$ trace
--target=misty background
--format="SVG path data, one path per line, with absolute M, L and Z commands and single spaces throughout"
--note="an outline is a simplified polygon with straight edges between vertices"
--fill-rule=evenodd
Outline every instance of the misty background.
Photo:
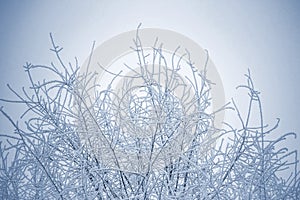
M 155 28 L 168 29 L 184 35 L 195 41 L 203 48 L 208 50 L 210 57 L 218 70 L 222 80 L 227 101 L 234 97 L 242 108 L 247 106 L 244 98 L 239 96 L 248 94 L 234 89 L 237 85 L 246 83 L 244 75 L 250 68 L 256 88 L 261 92 L 265 122 L 271 125 L 276 124 L 276 118 L 281 118 L 280 127 L 273 133 L 279 135 L 290 131 L 296 132 L 298 136 L 296 140 L 289 140 L 284 144 L 291 150 L 296 148 L 300 149 L 300 99 L 300 78 L 300 22 L 300 5 L 299 1 L 266 0 L 262 1 L 235 1 L 231 0 L 213 1 L 118 1 L 102 1 L 90 0 L 85 2 L 81 1 L 49 1 L 27 0 L 21 1 L 0 1 L 0 98 L 13 98 L 6 85 L 8 83 L 19 91 L 22 86 L 28 86 L 27 78 L 22 66 L 27 62 L 49 65 L 51 61 L 55 61 L 55 55 L 50 51 L 51 45 L 49 33 L 53 33 L 56 43 L 64 48 L 62 55 L 65 60 L 73 62 L 75 55 L 81 64 L 88 57 L 93 41 L 96 41 L 96 46 L 116 35 L 126 31 L 135 30 L 139 23 L 142 23 L 142 28 Z M 6 111 L 17 120 L 22 107 L 1 103 Z M 0 133 L 13 133 L 13 129 L 5 118 L 1 114 L 0 119 Z M 46 78 L 48 74 L 39 75 Z

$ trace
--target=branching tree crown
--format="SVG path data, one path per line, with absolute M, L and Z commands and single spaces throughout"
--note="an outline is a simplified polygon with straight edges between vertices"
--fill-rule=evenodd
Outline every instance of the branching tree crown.
M 21 117 L 21 121 L 14 121 L 2 106 L 0 110 L 14 128 L 14 133 L 1 133 L 0 156 L 0 199 L 7 199 L 300 199 L 300 184 L 297 155 L 297 151 L 290 151 L 286 148 L 274 148 L 288 137 L 294 137 L 295 133 L 287 133 L 274 140 L 266 139 L 279 126 L 279 120 L 275 126 L 270 128 L 264 124 L 260 96 L 253 83 L 249 71 L 246 75 L 246 84 L 238 87 L 248 90 L 249 97 L 249 108 L 244 119 L 234 100 L 221 109 L 233 109 L 242 128 L 238 128 L 224 122 L 224 128 L 215 127 L 214 120 L 216 114 L 209 109 L 211 102 L 210 90 L 213 85 L 206 75 L 207 67 L 202 71 L 197 70 L 187 52 L 186 57 L 175 62 L 167 60 L 161 50 L 161 46 L 153 46 L 154 65 L 146 65 L 145 60 L 150 58 L 144 54 L 142 43 L 137 35 L 134 41 L 139 70 L 126 65 L 132 72 L 128 75 L 117 72 L 109 72 L 112 76 L 111 82 L 105 89 L 94 82 L 97 76 L 94 72 L 79 73 L 80 68 L 77 61 L 73 64 L 66 64 L 60 56 L 62 48 L 55 44 L 51 35 L 52 49 L 57 58 L 58 65 L 35 65 L 27 62 L 24 69 L 29 79 L 31 86 L 19 93 L 9 86 L 10 90 L 15 94 L 16 100 L 0 99 L 5 102 L 25 105 L 27 109 Z M 35 70 L 53 74 L 53 79 L 40 81 L 34 75 Z M 183 62 L 191 71 L 193 77 L 182 77 L 177 73 Z M 287 178 L 280 177 L 277 173 L 292 167 L 295 171 Z M 121 86 L 117 89 L 111 87 L 114 81 L 122 76 Z M 259 111 L 259 115 L 255 116 L 251 114 L 255 106 Z M 251 120 L 257 120 L 260 126 L 251 126 Z

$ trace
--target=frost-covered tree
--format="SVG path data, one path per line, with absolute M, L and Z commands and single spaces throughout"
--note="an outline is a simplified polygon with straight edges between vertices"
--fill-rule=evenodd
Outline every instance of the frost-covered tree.
M 95 82 L 97 75 L 92 72 L 80 73 L 78 62 L 66 64 L 60 56 L 62 48 L 56 45 L 52 37 L 53 50 L 59 64 L 43 65 L 26 64 L 24 68 L 30 82 L 30 88 L 23 88 L 21 94 L 9 86 L 16 99 L 12 100 L 0 99 L 5 102 L 25 105 L 26 109 L 18 122 L 14 119 L 1 107 L 0 111 L 14 128 L 14 133 L 1 133 L 0 168 L 0 199 L 7 199 L 300 199 L 300 184 L 297 155 L 297 151 L 290 151 L 279 144 L 288 137 L 297 136 L 293 133 L 282 134 L 278 139 L 268 139 L 280 123 L 270 128 L 264 124 L 260 96 L 254 86 L 249 71 L 246 77 L 246 84 L 238 87 L 248 90 L 249 97 L 249 105 L 247 113 L 242 114 L 234 100 L 222 108 L 236 112 L 236 118 L 240 125 L 225 123 L 223 128 L 215 126 L 214 119 L 217 112 L 210 111 L 211 97 L 210 92 L 213 80 L 208 80 L 206 66 L 202 72 L 197 70 L 187 52 L 184 58 L 169 61 L 164 55 L 160 45 L 154 44 L 152 56 L 145 55 L 142 43 L 138 34 L 134 41 L 134 49 L 137 55 L 138 70 L 132 66 L 124 65 L 132 72 L 128 75 L 124 75 L 120 72 L 106 72 L 112 75 L 111 83 L 104 88 Z M 53 74 L 52 80 L 39 80 L 34 71 Z M 184 66 L 191 71 L 192 77 L 181 77 L 177 70 Z M 122 77 L 121 87 L 117 89 L 111 87 L 118 77 Z M 280 177 L 280 171 L 293 169 L 290 177 Z M 154 65 L 146 64 L 150 56 Z M 253 113 L 254 109 L 259 110 L 258 114 Z

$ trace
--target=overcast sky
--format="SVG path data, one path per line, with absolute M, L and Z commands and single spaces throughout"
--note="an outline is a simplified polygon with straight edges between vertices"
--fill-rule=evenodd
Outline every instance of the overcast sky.
M 266 123 L 274 124 L 277 117 L 281 118 L 281 125 L 276 134 L 291 131 L 300 132 L 300 108 L 299 104 L 300 92 L 299 86 L 300 82 L 300 22 L 300 5 L 299 1 L 260 0 L 250 1 L 153 1 L 66 1 L 28 1 L 9 0 L 0 2 L 0 65 L 1 69 L 0 78 L 0 91 L 1 97 L 11 97 L 6 87 L 7 82 L 16 88 L 26 85 L 27 80 L 23 71 L 22 66 L 28 61 L 37 64 L 48 64 L 55 58 L 49 50 L 50 46 L 49 32 L 53 33 L 57 43 L 64 47 L 63 57 L 67 60 L 72 60 L 76 55 L 81 63 L 87 58 L 93 41 L 98 45 L 112 37 L 123 32 L 136 29 L 139 23 L 142 23 L 144 28 L 159 28 L 172 30 L 188 37 L 209 51 L 210 56 L 221 76 L 225 90 L 225 95 L 228 100 L 237 95 L 235 88 L 238 84 L 244 83 L 245 79 L 243 75 L 250 68 L 256 87 L 261 91 Z M 9 131 L 8 123 L 0 116 L 0 132 Z M 299 137 L 296 141 L 286 144 L 292 147 L 300 146 Z M 19 108 L 6 106 L 6 110 L 14 115 L 18 113 L 12 110 Z

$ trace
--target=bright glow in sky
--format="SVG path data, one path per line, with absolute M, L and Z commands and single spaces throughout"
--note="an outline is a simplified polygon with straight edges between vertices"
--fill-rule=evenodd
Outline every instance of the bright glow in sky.
M 141 21 L 144 28 L 159 28 L 172 30 L 187 36 L 209 51 L 211 58 L 215 64 L 222 78 L 227 100 L 237 96 L 236 86 L 245 82 L 244 75 L 250 67 L 256 87 L 261 91 L 266 124 L 274 124 L 277 117 L 281 118 L 280 127 L 276 133 L 294 131 L 300 134 L 300 91 L 299 87 L 300 61 L 300 11 L 300 1 L 281 1 L 277 0 L 253 1 L 162 1 L 101 1 L 91 0 L 86 2 L 80 1 L 21 1 L 13 0 L 0 3 L 0 38 L 1 42 L 0 51 L 0 91 L 1 97 L 7 98 L 11 97 L 5 84 L 9 83 L 16 88 L 26 85 L 27 80 L 23 71 L 22 67 L 27 61 L 37 64 L 48 64 L 55 59 L 49 50 L 50 44 L 49 32 L 53 33 L 57 43 L 64 47 L 63 54 L 66 60 L 73 61 L 76 55 L 81 63 L 87 58 L 94 40 L 96 41 L 96 46 L 116 35 L 126 31 L 134 30 Z M 1 115 L 0 120 L 0 132 L 8 130 L 7 123 Z M 292 143 L 286 145 L 293 148 L 300 146 L 299 138 Z M 13 116 L 17 116 L 16 106 L 7 108 Z

